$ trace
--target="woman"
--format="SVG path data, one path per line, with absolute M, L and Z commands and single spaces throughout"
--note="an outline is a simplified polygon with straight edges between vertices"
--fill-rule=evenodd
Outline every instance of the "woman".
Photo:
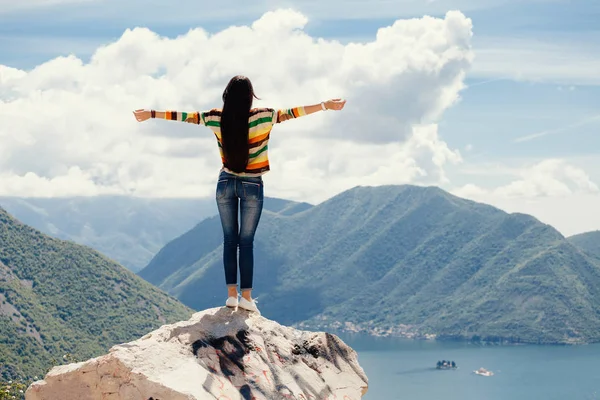
M 259 313 L 257 306 L 251 295 L 253 284 L 253 241 L 263 207 L 263 186 L 262 175 L 270 170 L 268 155 L 268 143 L 272 127 L 277 123 L 323 110 L 341 110 L 346 102 L 336 98 L 319 104 L 281 110 L 276 110 L 269 108 L 252 108 L 253 98 L 257 98 L 250 80 L 243 76 L 235 76 L 229 82 L 222 95 L 223 108 L 191 113 L 171 111 L 137 110 L 133 113 L 139 123 L 150 118 L 161 118 L 203 125 L 209 127 L 215 135 L 223 164 L 216 187 L 216 198 L 224 235 L 223 246 L 223 259 L 228 296 L 226 306 L 232 308 L 238 307 Z M 237 279 L 238 262 L 236 257 L 239 245 L 239 266 L 242 296 L 238 302 Z M 238 228 L 238 205 L 240 214 L 240 225 Z

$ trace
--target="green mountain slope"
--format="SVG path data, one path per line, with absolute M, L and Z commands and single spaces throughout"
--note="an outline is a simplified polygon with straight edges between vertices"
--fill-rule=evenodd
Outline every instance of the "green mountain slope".
M 255 287 L 263 314 L 282 323 L 297 324 L 312 328 L 342 327 L 379 334 L 419 335 L 431 333 L 444 337 L 502 339 L 526 342 L 546 343 L 600 341 L 600 269 L 598 261 L 580 251 L 554 229 L 527 215 L 506 213 L 490 206 L 458 198 L 439 189 L 408 186 L 356 187 L 312 208 L 290 216 L 266 212 L 261 221 L 255 243 Z M 199 309 L 222 304 L 225 292 L 221 258 L 221 233 L 217 218 L 209 218 L 164 248 L 139 275 L 177 297 L 186 304 Z
M 165 323 L 169 323 L 188 318 L 192 311 L 177 301 L 122 267 L 89 248 L 49 237 L 11 217 L 6 211 L 0 208 L 0 377 L 7 379 L 18 377 L 29 378 L 35 375 L 41 376 L 52 363 L 52 359 L 60 360 L 67 352 L 80 359 L 85 359 L 105 353 L 112 345 L 133 340 Z
M 160 282 L 165 290 L 178 284 L 197 268 L 197 261 L 204 255 L 209 254 L 221 245 L 222 237 L 221 232 L 222 228 L 219 216 L 214 216 L 205 220 L 189 231 L 165 245 L 151 261 L 146 268 L 139 272 L 140 276 L 150 282 L 156 283 Z M 273 215 L 290 216 L 310 209 L 314 206 L 307 203 L 301 203 L 273 198 L 265 198 L 263 206 L 263 214 L 268 218 Z M 178 265 L 177 273 L 165 267 L 167 265 Z
M 588 253 L 596 257 L 600 258 L 600 231 L 593 231 L 572 236 L 568 238 L 569 241 L 583 250 Z

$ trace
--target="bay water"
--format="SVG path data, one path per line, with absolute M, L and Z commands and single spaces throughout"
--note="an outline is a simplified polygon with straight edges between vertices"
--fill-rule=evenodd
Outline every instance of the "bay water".
M 369 390 L 363 400 L 537 400 L 600 400 L 600 344 L 569 346 L 513 345 L 481 345 L 458 342 L 425 341 L 394 338 L 377 338 L 364 335 L 338 334 L 341 339 L 357 351 L 360 364 L 369 378 Z M 436 370 L 436 362 L 442 360 L 455 361 L 458 366 L 457 370 Z M 494 376 L 488 377 L 473 374 L 481 367 L 493 372 Z

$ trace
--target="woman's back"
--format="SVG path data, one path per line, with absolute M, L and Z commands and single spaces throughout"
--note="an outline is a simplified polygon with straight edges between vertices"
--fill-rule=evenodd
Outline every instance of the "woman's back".
M 265 108 L 256 108 L 250 110 L 248 121 L 248 163 L 244 172 L 240 174 L 251 176 L 264 173 L 270 170 L 268 156 L 268 143 L 273 125 L 276 123 L 276 117 L 277 113 L 273 109 Z M 222 111 L 218 109 L 214 109 L 206 113 L 203 113 L 202 118 L 204 118 L 205 125 L 211 129 L 215 135 L 217 140 L 222 161 L 225 165 L 225 158 L 223 148 L 222 136 L 220 124 Z
M 250 110 L 248 118 L 248 163 L 244 172 L 239 173 L 235 172 L 235 174 L 242 176 L 259 176 L 270 170 L 268 155 L 268 143 L 273 126 L 277 123 L 304 115 L 302 107 L 295 107 L 297 108 L 276 110 L 272 108 L 254 108 Z M 221 129 L 221 122 L 222 110 L 216 108 L 206 112 L 192 114 L 186 121 L 193 122 L 207 126 L 213 131 L 217 140 L 220 154 L 223 163 L 225 166 L 225 157 L 223 149 L 223 141 Z M 226 172 L 234 173 L 233 171 Z

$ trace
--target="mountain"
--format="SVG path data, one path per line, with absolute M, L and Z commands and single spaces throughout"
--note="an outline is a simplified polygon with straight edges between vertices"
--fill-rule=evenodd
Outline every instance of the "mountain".
M 568 238 L 569 241 L 583 250 L 588 253 L 600 259 L 600 231 L 593 231 L 572 236 Z
M 289 215 L 267 212 L 263 214 L 255 242 L 255 288 L 263 315 L 282 323 L 317 329 L 335 328 L 415 337 L 432 334 L 445 338 L 507 340 L 516 342 L 557 343 L 600 341 L 600 263 L 574 246 L 553 228 L 527 215 L 506 213 L 493 207 L 455 197 L 437 188 L 408 186 L 355 187 L 309 209 Z M 196 309 L 208 308 L 223 303 L 225 291 L 222 261 L 221 232 L 218 218 L 207 219 L 163 248 L 139 275 Z
M 186 278 L 186 274 L 193 272 L 198 266 L 196 262 L 204 255 L 212 252 L 219 247 L 222 241 L 222 229 L 219 215 L 204 220 L 193 229 L 168 243 L 139 274 L 143 278 L 152 283 L 160 282 L 165 290 L 172 287 L 169 281 L 179 282 L 178 276 Z M 314 206 L 307 203 L 301 203 L 273 198 L 265 198 L 261 220 L 275 215 L 284 216 L 291 216 L 310 209 Z M 175 273 L 164 266 L 177 264 L 179 271 Z M 192 299 L 191 303 L 196 304 Z M 196 296 L 192 292 L 191 296 Z
M 39 230 L 48 235 L 92 247 L 133 271 L 137 272 L 146 265 L 157 252 L 171 239 L 189 230 L 199 221 L 217 213 L 214 199 L 158 199 L 121 196 L 97 196 L 91 197 L 57 198 L 27 198 L 5 197 L 0 198 L 0 205 L 22 222 Z
M 96 196 L 91 197 L 57 198 L 30 198 L 0 197 L 0 206 L 24 223 L 35 228 L 48 235 L 91 247 L 116 261 L 134 272 L 141 270 L 166 243 L 190 229 L 201 220 L 217 214 L 215 198 L 176 199 L 144 198 L 121 196 Z M 312 205 L 273 198 L 265 198 L 265 207 L 285 214 L 297 212 L 311 207 Z
M 164 324 L 188 318 L 192 311 L 175 299 L 154 287 L 131 272 L 89 248 L 49 237 L 15 219 L 0 207 L 0 378 L 8 379 L 41 376 L 57 360 L 62 360 L 63 355 L 69 354 L 79 359 L 85 359 L 105 353 L 112 345 L 129 341 Z

